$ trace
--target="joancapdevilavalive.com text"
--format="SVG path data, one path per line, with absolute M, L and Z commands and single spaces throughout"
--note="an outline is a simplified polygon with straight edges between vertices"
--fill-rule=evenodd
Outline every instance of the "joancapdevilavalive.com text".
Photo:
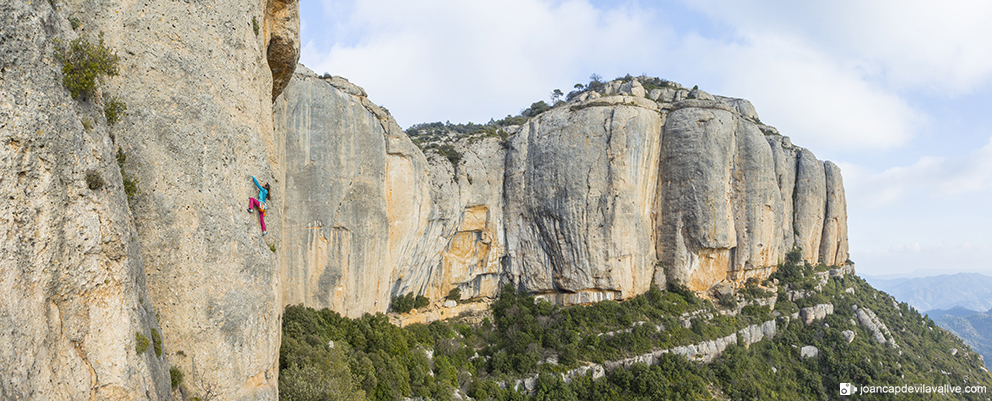
M 984 386 L 956 386 L 948 384 L 944 384 L 938 386 L 919 384 L 897 386 L 893 385 L 866 385 L 860 386 L 850 383 L 840 383 L 840 395 L 865 394 L 945 394 L 949 395 L 962 394 L 986 394 L 988 389 Z

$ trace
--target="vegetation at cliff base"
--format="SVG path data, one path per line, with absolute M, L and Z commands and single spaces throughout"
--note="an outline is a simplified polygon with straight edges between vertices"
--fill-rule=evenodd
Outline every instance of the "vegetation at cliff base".
M 792 256 L 780 268 L 781 285 L 765 287 L 753 279 L 733 297 L 738 307 L 725 309 L 676 284 L 663 291 L 656 288 L 628 300 L 563 307 L 505 288 L 491 307 L 491 316 L 469 316 L 397 328 L 383 313 L 350 319 L 331 311 L 289 305 L 284 313 L 279 381 L 283 400 L 337 399 L 399 400 L 404 398 L 449 400 L 457 395 L 478 400 L 685 400 L 709 399 L 756 400 L 836 399 L 840 382 L 861 385 L 900 385 L 909 383 L 992 386 L 979 356 L 917 311 L 868 285 L 860 277 L 815 273 L 817 269 Z M 743 327 L 775 321 L 778 334 L 749 345 L 740 336 L 708 364 L 671 352 L 660 355 L 655 364 L 633 363 L 626 368 L 606 369 L 599 378 L 574 370 L 682 346 L 699 345 L 739 332 Z M 878 342 L 873 332 L 858 322 L 855 307 L 872 310 L 891 332 L 898 347 Z M 833 304 L 833 313 L 804 325 L 798 309 L 825 303 Z M 811 346 L 818 350 L 817 356 L 803 357 L 801 349 Z M 931 399 L 921 394 L 906 394 L 899 399 Z M 396 298 L 411 303 L 412 293 Z M 855 334 L 849 343 L 844 332 Z M 774 309 L 765 304 L 775 299 Z
M 396 313 L 407 313 L 414 309 L 425 307 L 429 304 L 429 299 L 421 295 L 416 295 L 412 292 L 405 295 L 398 296 L 393 299 L 390 305 L 391 310 Z

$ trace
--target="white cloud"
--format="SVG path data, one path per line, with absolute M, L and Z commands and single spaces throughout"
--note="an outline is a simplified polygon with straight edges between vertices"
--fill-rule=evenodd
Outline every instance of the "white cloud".
M 429 0 L 414 2 L 321 0 L 324 11 L 303 16 L 303 63 L 318 73 L 331 72 L 366 88 L 373 100 L 389 108 L 402 126 L 425 121 L 482 122 L 518 111 L 557 88 L 567 91 L 594 72 L 610 78 L 627 73 L 656 75 L 718 94 L 750 99 L 765 122 L 775 126 L 797 143 L 821 155 L 845 150 L 849 163 L 842 163 L 849 206 L 852 254 L 861 269 L 945 268 L 947 263 L 968 268 L 982 261 L 988 266 L 992 217 L 981 197 L 992 195 L 992 141 L 975 151 L 972 141 L 953 142 L 990 134 L 975 122 L 946 122 L 947 113 L 926 114 L 937 108 L 961 109 L 939 101 L 969 94 L 984 102 L 992 79 L 992 2 L 859 1 L 805 2 L 700 0 L 686 4 L 703 11 L 702 25 L 686 25 L 702 17 L 661 2 L 640 2 L 646 9 L 608 5 L 609 9 L 591 5 L 587 0 Z M 960 156 L 914 158 L 915 162 L 877 172 L 865 167 L 880 148 L 892 159 L 907 149 L 919 154 Z M 914 149 L 928 133 L 947 129 L 939 151 Z M 957 244 L 972 241 L 970 246 L 944 246 L 942 241 Z
M 957 1 L 893 0 L 875 1 L 845 0 L 826 2 L 733 1 L 714 0 L 685 2 L 688 6 L 697 8 L 717 19 L 738 28 L 745 35 L 774 33 L 803 38 L 831 54 L 857 62 L 861 71 L 878 76 L 890 84 L 905 89 L 926 89 L 936 93 L 961 94 L 971 92 L 992 82 L 992 48 L 986 39 L 992 36 L 992 3 L 985 1 Z
M 735 26 L 743 40 L 736 42 L 712 40 L 692 34 L 677 35 L 663 17 L 665 10 L 622 7 L 606 10 L 597 9 L 584 0 L 553 2 L 537 0 L 396 2 L 375 0 L 339 7 L 326 0 L 327 6 L 351 11 L 343 21 L 344 36 L 360 36 L 351 44 L 336 43 L 330 50 L 320 49 L 311 41 L 304 46 L 302 61 L 315 71 L 341 75 L 366 88 L 373 100 L 389 108 L 402 125 L 441 120 L 482 122 L 521 110 L 535 100 L 546 99 L 553 88 L 569 91 L 573 83 L 584 80 L 592 71 L 607 76 L 647 73 L 702 86 L 718 94 L 751 99 L 765 122 L 776 126 L 798 144 L 816 149 L 885 149 L 905 144 L 924 119 L 903 100 L 868 80 L 858 63 L 840 61 L 808 42 L 770 33 L 750 32 L 748 25 Z
M 709 57 L 701 63 L 702 67 L 724 77 L 724 91 L 748 98 L 752 101 L 764 122 L 776 126 L 786 135 L 793 137 L 794 143 L 814 149 L 884 149 L 904 145 L 912 138 L 915 130 L 925 121 L 921 114 L 899 97 L 868 81 L 855 65 L 836 61 L 829 55 L 804 42 L 776 35 L 753 35 L 744 43 L 723 44 L 701 39 L 687 40 L 682 50 L 685 54 L 707 52 Z
M 324 55 L 311 44 L 305 45 L 302 60 L 318 73 L 325 71 L 344 76 L 367 89 L 373 98 L 378 99 L 393 111 L 400 123 L 406 125 L 423 121 L 443 120 L 483 122 L 506 113 L 516 113 L 534 101 L 548 98 L 546 94 L 556 87 L 567 92 L 573 83 L 569 77 L 588 76 L 590 65 L 621 64 L 640 57 L 632 38 L 646 37 L 648 32 L 656 32 L 639 13 L 623 10 L 603 12 L 582 1 L 549 2 L 528 0 L 474 1 L 439 0 L 430 2 L 405 2 L 371 1 L 357 3 L 348 24 L 367 31 L 365 37 L 353 46 L 337 44 Z

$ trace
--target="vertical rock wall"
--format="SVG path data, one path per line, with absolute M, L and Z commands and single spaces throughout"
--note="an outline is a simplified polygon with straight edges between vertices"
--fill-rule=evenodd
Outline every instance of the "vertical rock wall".
M 368 101 L 363 90 L 338 77 L 319 78 L 301 67 L 276 109 L 277 131 L 286 135 L 287 228 L 283 268 L 285 304 L 300 302 L 333 308 L 350 315 L 386 310 L 390 298 L 412 292 L 437 301 L 457 286 L 465 297 L 492 297 L 503 284 L 564 304 L 626 298 L 646 291 L 652 281 L 663 287 L 670 279 L 702 292 L 721 282 L 740 283 L 751 277 L 764 279 L 794 246 L 802 247 L 807 261 L 837 264 L 847 261 L 845 204 L 839 171 L 759 122 L 753 106 L 745 100 L 711 96 L 703 91 L 658 93 L 658 103 L 645 97 L 641 84 L 607 84 L 607 97 L 590 91 L 519 126 L 506 128 L 515 136 L 505 145 L 496 137 L 461 138 L 450 143 L 457 157 L 451 160 L 430 150 L 424 158 L 382 110 Z M 315 228 L 329 226 L 355 237 L 348 239 Z M 390 152 L 390 143 L 406 150 Z M 345 302 L 335 296 L 362 300 Z
M 285 231 L 281 234 L 283 291 L 283 304 L 303 303 L 331 308 L 352 316 L 373 311 L 383 312 L 387 309 L 396 280 L 412 274 L 410 266 L 416 266 L 420 257 L 412 243 L 424 235 L 431 209 L 426 160 L 384 111 L 368 101 L 362 89 L 341 79 L 323 80 L 301 66 L 274 108 L 276 130 L 283 135 L 286 203 L 280 215 Z
M 731 180 L 737 146 L 735 133 L 737 124 L 735 116 L 729 111 L 720 109 L 684 108 L 671 112 L 664 128 L 663 153 L 660 166 L 660 176 L 657 188 L 660 205 L 657 215 L 658 240 L 656 244 L 659 259 L 667 271 L 668 279 L 687 284 L 693 290 L 705 290 L 714 283 L 724 280 L 731 269 L 733 256 L 730 251 L 738 245 L 734 223 Z
M 797 156 L 796 175 L 796 182 L 794 192 L 794 226 L 796 246 L 802 249 L 804 260 L 810 263 L 817 263 L 823 231 L 826 202 L 826 181 L 823 162 L 817 160 L 810 150 L 802 149 Z
M 277 13 L 265 0 L 208 2 L 108 2 L 96 0 L 70 0 L 63 4 L 67 14 L 81 19 L 80 34 L 93 38 L 103 31 L 107 45 L 120 55 L 120 76 L 106 80 L 104 90 L 127 102 L 128 114 L 117 126 L 116 142 L 128 156 L 124 169 L 137 178 L 139 193 L 132 201 L 138 238 L 141 244 L 150 302 L 160 314 L 164 347 L 170 363 L 185 372 L 185 388 L 190 396 L 236 400 L 277 398 L 278 350 L 280 343 L 280 316 L 278 260 L 270 248 L 282 228 L 279 220 L 271 217 L 285 202 L 278 190 L 273 192 L 267 238 L 262 236 L 257 217 L 246 212 L 248 197 L 257 193 L 250 180 L 253 174 L 265 183 L 276 180 L 273 149 L 267 141 L 272 132 L 273 65 L 286 41 L 273 40 L 273 35 L 292 36 L 299 23 L 289 0 Z
M 430 273 L 417 275 L 418 279 L 410 282 L 408 288 L 432 299 L 444 298 L 453 288 L 459 288 L 462 298 L 492 297 L 497 294 L 503 271 L 503 258 L 506 253 L 504 214 L 504 166 L 506 150 L 498 137 L 458 140 L 453 147 L 462 156 L 456 166 L 448 159 L 433 152 L 427 152 L 430 169 L 432 208 L 432 224 L 438 237 L 426 237 L 423 246 L 433 243 L 444 244 L 436 260 L 426 260 L 422 262 Z M 406 289 L 398 289 L 397 293 L 404 293 Z
M 796 245 L 796 240 L 794 224 L 794 191 L 796 183 L 797 150 L 791 143 L 790 138 L 779 135 L 765 135 L 771 149 L 775 166 L 776 181 L 780 190 L 783 208 L 781 213 L 782 233 L 783 237 L 782 242 L 783 249 L 790 250 Z
M 154 308 L 146 290 L 141 251 L 114 155 L 111 133 L 120 131 L 105 124 L 102 108 L 93 102 L 72 99 L 62 83 L 61 64 L 52 58 L 54 37 L 68 42 L 74 35 L 66 19 L 64 3 L 12 0 L 0 4 L 0 375 L 0 400 L 166 399 L 169 395 L 168 361 L 155 353 L 153 343 L 140 355 L 136 349 L 136 334 L 153 339 L 152 331 L 161 332 Z
M 369 101 L 363 89 L 339 77 L 322 78 L 301 66 L 274 107 L 274 125 L 282 140 L 279 160 L 285 168 L 282 181 L 286 203 L 280 214 L 283 229 L 279 241 L 283 304 L 302 304 L 331 308 L 349 316 L 386 311 L 393 297 L 412 292 L 437 301 L 458 286 L 464 298 L 494 296 L 499 283 L 504 246 L 503 221 L 503 162 L 505 151 L 495 138 L 456 144 L 463 156 L 457 168 L 441 156 L 430 154 L 430 161 L 411 141 L 387 112 Z
M 783 243 L 783 221 L 785 217 L 784 204 L 781 190 L 778 186 L 773 151 L 761 132 L 755 124 L 743 118 L 738 118 L 737 132 L 737 146 L 732 181 L 734 189 L 734 224 L 737 237 L 737 247 L 734 251 L 734 260 L 728 275 L 734 282 L 742 282 L 750 277 L 765 278 L 784 256 L 787 251 Z
M 507 159 L 505 192 L 507 221 L 507 238 L 511 277 L 515 285 L 526 291 L 545 295 L 563 303 L 579 303 L 628 297 L 647 290 L 655 273 L 651 208 L 654 203 L 663 119 L 656 104 L 643 98 L 616 96 L 600 99 L 581 108 L 555 108 L 530 121 L 513 138 Z
M 846 198 L 844 192 L 842 177 L 838 166 L 828 161 L 824 163 L 826 194 L 825 215 L 822 238 L 820 244 L 819 261 L 828 265 L 843 265 L 847 263 L 848 257 L 847 218 L 846 213 Z

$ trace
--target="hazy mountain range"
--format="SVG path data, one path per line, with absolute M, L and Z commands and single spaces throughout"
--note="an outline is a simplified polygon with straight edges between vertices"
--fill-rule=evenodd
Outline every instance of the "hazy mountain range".
M 992 315 L 989 311 L 992 306 L 992 277 L 977 273 L 958 273 L 916 278 L 886 278 L 862 276 L 875 287 L 894 296 L 897 300 L 907 302 L 918 310 L 923 311 L 939 326 L 953 333 L 986 358 L 986 366 L 992 359 Z
M 955 274 L 912 278 L 884 278 L 861 275 L 863 278 L 877 288 L 894 296 L 899 300 L 908 303 L 920 311 L 943 310 L 949 310 L 959 307 L 973 311 L 986 311 L 992 308 L 992 277 L 977 273 L 959 273 Z
M 928 313 L 929 317 L 941 327 L 953 333 L 985 358 L 986 367 L 992 359 L 992 313 L 986 312 L 977 312 L 958 307 L 948 310 L 933 310 Z

